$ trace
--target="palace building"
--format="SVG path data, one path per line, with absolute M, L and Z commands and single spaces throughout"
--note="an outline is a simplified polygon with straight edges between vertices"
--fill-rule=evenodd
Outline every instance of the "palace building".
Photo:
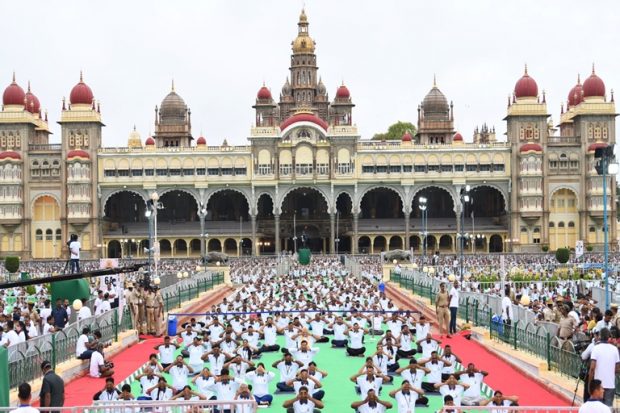
M 314 252 L 374 252 L 403 249 L 456 252 L 463 236 L 466 252 L 536 251 L 574 245 L 578 239 L 598 249 L 603 243 L 603 202 L 602 179 L 595 171 L 595 149 L 615 143 L 615 103 L 595 71 L 571 88 L 559 125 L 551 125 L 546 98 L 526 68 L 507 104 L 507 139 L 497 139 L 494 128 L 483 125 L 475 130 L 471 142 L 454 129 L 455 109 L 435 83 L 417 108 L 418 129 L 396 141 L 373 141 L 360 137 L 354 119 L 354 95 L 344 84 L 337 87 L 332 100 L 318 72 L 316 51 L 306 14 L 302 11 L 292 49 L 290 72 L 277 97 L 264 84 L 256 95 L 254 124 L 245 146 L 218 144 L 193 135 L 190 108 L 173 87 L 155 110 L 155 132 L 143 141 L 137 130 L 130 133 L 126 148 L 105 147 L 102 137 L 103 117 L 93 92 L 81 77 L 71 91 L 69 101 L 62 103 L 60 144 L 50 143 L 49 119 L 29 86 L 26 91 L 14 79 L 4 92 L 0 123 L 0 255 L 16 254 L 26 259 L 66 257 L 66 242 L 71 232 L 80 235 L 84 258 L 109 257 L 144 257 L 151 240 L 154 217 L 146 215 L 153 193 L 158 195 L 157 236 L 161 257 L 196 257 L 207 251 L 221 251 L 231 255 L 259 255 L 294 249 L 304 241 Z M 615 218 L 615 177 L 608 178 L 608 212 Z M 473 203 L 463 203 L 462 191 L 468 186 Z M 610 240 L 616 240 L 616 219 L 611 219 Z M 419 200 L 427 198 L 425 221 Z

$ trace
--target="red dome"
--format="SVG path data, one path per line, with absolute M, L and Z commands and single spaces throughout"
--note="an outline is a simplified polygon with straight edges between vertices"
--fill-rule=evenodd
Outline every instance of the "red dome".
M 463 141 L 463 136 L 458 132 L 457 131 L 453 137 L 453 141 Z
M 605 85 L 602 79 L 596 75 L 593 68 L 592 74 L 584 81 L 583 86 L 583 97 L 605 97 Z
M 71 91 L 70 96 L 70 104 L 92 104 L 94 97 L 93 93 L 89 86 L 84 83 L 83 80 L 82 74 L 80 74 L 80 79 L 79 83 L 75 85 Z
M 85 151 L 83 150 L 72 150 L 68 152 L 67 157 L 69 159 L 77 157 L 81 158 L 90 159 L 90 155 Z
M 343 84 L 337 90 L 336 94 L 336 98 L 342 99 L 346 99 L 350 98 L 350 92 L 347 87 Z
M 155 145 L 155 141 L 152 137 L 148 137 L 145 142 L 146 145 Z
M 8 159 L 21 160 L 21 155 L 18 153 L 14 151 L 7 151 L 0 153 L 0 160 Z
M 597 149 L 602 148 L 606 148 L 607 146 L 607 144 L 606 143 L 598 142 L 590 145 L 589 144 L 588 151 L 589 152 L 593 152 Z
M 570 107 L 575 106 L 582 102 L 584 97 L 583 88 L 580 81 L 579 77 L 578 76 L 578 81 L 576 85 L 570 90 L 568 97 L 568 103 Z
M 287 119 L 280 125 L 280 129 L 283 130 L 289 126 L 295 123 L 304 121 L 307 122 L 311 122 L 319 126 L 325 130 L 327 130 L 328 126 L 327 122 L 312 114 L 306 113 L 299 113 L 301 114 L 296 114 L 292 116 Z
M 257 94 L 257 99 L 262 100 L 271 100 L 272 98 L 271 92 L 270 91 L 267 87 L 263 85 L 259 90 Z
M 515 97 L 519 98 L 528 97 L 538 97 L 538 87 L 536 81 L 531 77 L 529 76 L 526 66 L 525 70 L 524 75 L 519 79 L 515 85 L 514 91 Z
M 412 136 L 409 131 L 406 131 L 403 135 L 401 139 L 402 142 L 411 142 L 412 140 Z
M 200 145 L 206 145 L 206 139 L 202 136 L 200 136 L 197 140 L 197 144 Z
M 542 152 L 543 150 L 542 146 L 538 144 L 534 143 L 526 143 L 528 144 L 524 144 L 520 149 L 520 151 L 521 153 L 533 151 L 536 152 Z
M 38 114 L 40 110 L 40 104 L 39 100 L 31 91 L 29 85 L 28 90 L 28 91 L 25 95 L 25 102 L 26 106 L 25 109 L 30 112 L 34 114 Z
M 5 90 L 3 94 L 3 105 L 19 105 L 23 106 L 25 98 L 25 93 L 23 89 L 15 82 L 15 77 L 12 82 Z

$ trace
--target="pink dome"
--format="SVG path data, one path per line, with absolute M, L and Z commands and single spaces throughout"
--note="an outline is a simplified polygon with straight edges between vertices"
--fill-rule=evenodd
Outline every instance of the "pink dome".
M 155 141 L 152 137 L 148 137 L 145 142 L 145 144 L 150 146 L 151 145 L 155 145 Z
M 1 153 L 0 154 L 0 160 L 10 159 L 15 160 L 21 160 L 21 155 L 18 153 L 14 151 L 6 151 Z
M 592 74 L 584 81 L 583 86 L 583 97 L 605 97 L 605 85 L 602 79 L 596 75 L 593 66 Z
M 271 100 L 272 98 L 271 92 L 270 91 L 267 87 L 263 85 L 259 90 L 257 94 L 257 99 L 262 100 Z
M 25 93 L 23 89 L 17 84 L 15 80 L 15 76 L 13 76 L 13 80 L 11 84 L 4 90 L 3 97 L 3 105 L 19 105 L 23 106 L 25 98 Z
M 70 150 L 67 155 L 67 159 L 70 159 L 78 157 L 79 158 L 90 159 L 90 155 L 86 151 L 82 150 Z
M 197 140 L 197 145 L 206 145 L 206 139 L 202 136 L 200 136 Z
M 412 136 L 409 131 L 406 131 L 403 135 L 401 139 L 402 142 L 411 142 L 412 140 Z
M 463 141 L 463 136 L 458 132 L 457 131 L 453 137 L 453 141 Z
M 337 90 L 336 94 L 336 98 L 342 99 L 346 99 L 350 98 L 350 92 L 348 88 L 343 84 Z
M 590 145 L 589 144 L 588 151 L 589 152 L 593 152 L 597 149 L 602 148 L 606 148 L 608 145 L 606 143 L 598 142 Z
M 579 78 L 578 76 L 578 81 L 576 85 L 570 90 L 568 97 L 568 103 L 570 107 L 576 106 L 583 101 L 584 95 L 582 86 Z
M 515 85 L 514 91 L 515 97 L 519 98 L 528 97 L 538 97 L 538 87 L 536 81 L 531 77 L 529 75 L 527 71 L 527 66 L 526 66 L 524 74 L 517 82 Z
M 521 153 L 530 152 L 542 152 L 543 150 L 542 146 L 538 144 L 534 143 L 528 143 L 521 146 L 520 151 Z
M 31 92 L 30 85 L 28 85 L 28 90 L 26 94 L 25 95 L 25 109 L 30 112 L 34 114 L 38 114 L 40 111 L 40 103 L 38 98 Z
M 75 85 L 71 91 L 70 96 L 70 104 L 92 104 L 94 97 L 93 93 L 89 86 L 83 82 L 82 74 L 80 74 L 80 79 L 79 83 Z

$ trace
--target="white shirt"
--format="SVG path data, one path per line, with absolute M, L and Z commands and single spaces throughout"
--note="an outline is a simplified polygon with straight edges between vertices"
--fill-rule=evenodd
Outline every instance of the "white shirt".
M 108 392 L 107 390 L 103 390 L 100 394 L 98 398 L 98 400 L 103 401 L 111 401 L 118 400 L 118 394 L 116 389 L 113 389 L 112 392 Z
M 172 377 L 172 387 L 177 390 L 181 391 L 186 384 L 187 386 L 187 380 L 189 373 L 187 366 L 183 365 L 182 367 L 178 367 L 176 364 L 169 369 L 169 372 Z
M 620 357 L 618 353 L 618 348 L 611 344 L 607 343 L 600 343 L 595 345 L 592 351 L 591 358 L 592 360 L 596 360 L 596 367 L 594 373 L 594 379 L 601 380 L 603 388 L 608 389 L 615 388 L 615 370 L 616 364 L 620 362 Z
M 403 380 L 407 380 L 413 387 L 417 388 L 421 388 L 421 384 L 425 375 L 425 371 L 417 368 L 413 374 L 409 368 L 401 372 L 401 376 Z
M 459 305 L 459 290 L 453 286 L 450 291 L 449 296 L 450 294 L 450 300 L 449 307 L 458 307 Z
M 228 400 L 226 401 L 234 400 L 235 395 L 240 383 L 237 379 L 231 380 L 228 383 L 218 382 L 213 386 L 214 391 L 215 391 L 217 396 L 217 400 Z
M 416 340 L 420 340 L 426 338 L 428 334 L 430 331 L 430 323 L 426 322 L 424 325 L 420 324 L 421 323 L 416 324 Z
M 186 349 L 189 353 L 189 358 L 188 363 L 194 371 L 198 371 L 202 369 L 203 364 L 203 360 L 201 358 L 204 352 L 202 345 L 191 345 Z
M 299 368 L 298 364 L 294 362 L 291 362 L 291 365 L 286 365 L 286 362 L 282 361 L 276 365 L 280 373 L 280 382 L 285 382 L 294 379 Z
M 364 376 L 359 376 L 356 380 L 357 385 L 359 386 L 361 395 L 361 399 L 365 399 L 369 390 L 374 389 L 375 394 L 379 394 L 379 390 L 383 383 L 383 379 L 375 376 L 373 381 L 368 381 L 367 375 L 362 375 Z
M 381 370 L 382 374 L 387 375 L 388 357 L 384 354 L 382 355 L 374 355 L 372 359 L 374 364 Z
M 79 309 L 78 316 L 78 320 L 83 320 L 87 318 L 92 317 L 92 313 L 89 307 L 85 305 L 84 304 L 80 310 Z
M 81 335 L 80 335 L 76 343 L 76 357 L 78 357 L 86 351 L 87 351 L 86 344 L 89 341 L 87 335 L 83 334 Z
M 432 339 L 431 339 L 429 343 L 426 339 L 420 343 L 420 347 L 422 348 L 422 357 L 425 358 L 430 358 L 432 352 L 437 350 L 438 349 L 438 345 L 436 341 Z
M 300 401 L 297 401 L 293 403 L 293 412 L 296 413 L 312 413 L 314 410 L 315 405 L 312 401 L 308 400 L 305 404 L 300 403 Z
M 414 412 L 415 408 L 415 404 L 418 397 L 418 393 L 412 390 L 410 390 L 408 395 L 403 394 L 402 390 L 395 393 L 395 399 L 397 403 L 398 413 L 410 413 Z
M 195 383 L 197 388 L 199 392 L 200 393 L 206 397 L 209 398 L 212 394 L 209 389 L 213 387 L 215 383 L 215 378 L 213 377 L 206 378 L 202 375 L 197 378 L 197 379 Z
M 412 337 L 413 337 L 411 333 L 407 334 L 403 334 L 399 337 L 400 341 L 401 350 L 406 351 L 410 351 L 412 348 Z
M 364 331 L 360 329 L 357 332 L 353 330 L 349 330 L 348 334 L 350 339 L 349 347 L 353 349 L 359 349 L 363 347 L 363 341 Z
M 277 329 L 275 325 L 270 326 L 272 327 L 266 326 L 263 328 L 264 340 L 264 345 L 271 346 L 275 344 L 276 344 L 277 334 Z
M 427 382 L 432 383 L 437 383 L 441 382 L 441 372 L 443 368 L 444 364 L 443 362 L 438 360 L 436 363 L 429 361 L 426 363 L 425 367 L 431 371 L 426 375 Z
M 176 347 L 172 345 L 167 346 L 163 344 L 158 347 L 158 349 L 161 363 L 164 364 L 170 364 L 173 362 L 173 358 Z
M 16 330 L 9 330 L 9 331 L 5 333 L 6 341 L 7 339 L 10 344 L 8 345 L 11 346 L 17 344 L 21 342 L 20 339 L 19 335 L 14 331 Z
M 502 299 L 502 316 L 504 320 L 510 319 L 510 320 L 514 319 L 513 312 L 512 302 L 508 296 L 504 296 Z
M 588 401 L 582 404 L 579 409 L 578 413 L 611 413 L 611 409 L 607 405 L 597 400 L 595 401 Z
M 460 381 L 470 386 L 464 391 L 463 396 L 468 397 L 481 397 L 481 385 L 485 377 L 480 373 L 474 373 L 473 377 L 466 373 L 459 376 Z
M 384 413 L 385 411 L 385 407 L 381 404 L 377 403 L 377 405 L 373 408 L 367 403 L 364 404 L 358 407 L 357 412 L 360 413 Z
M 100 377 L 100 374 L 99 367 L 104 365 L 104 358 L 102 354 L 98 351 L 94 351 L 91 356 L 90 363 L 90 376 L 96 378 Z
M 69 244 L 69 248 L 71 252 L 71 259 L 79 259 L 80 257 L 80 250 L 81 246 L 79 242 L 80 241 L 73 241 Z
M 111 310 L 110 302 L 107 300 L 102 300 L 102 301 L 99 307 L 97 307 L 96 314 L 99 315 Z
M 153 400 L 164 401 L 169 400 L 173 397 L 172 389 L 165 387 L 167 388 L 163 389 L 156 388 L 151 391 L 150 395 Z
M 252 393 L 257 396 L 261 397 L 269 394 L 269 390 L 268 387 L 270 382 L 274 379 L 275 375 L 273 372 L 266 372 L 262 375 L 258 375 L 255 370 L 251 372 L 246 374 L 246 380 L 252 383 Z
M 158 384 L 159 378 L 158 376 L 154 375 L 149 380 L 148 376 L 144 376 L 140 378 L 140 383 L 142 390 L 142 395 L 146 395 L 146 391 L 154 387 Z
M 450 395 L 454 398 L 453 399 L 455 406 L 460 406 L 461 404 L 461 400 L 464 389 L 464 387 L 460 385 L 456 384 L 452 390 L 449 385 L 443 385 L 439 388 L 439 392 L 440 392 L 442 396 Z
M 305 352 L 301 350 L 294 350 L 290 351 L 294 359 L 299 361 L 303 363 L 304 367 L 306 367 L 307 369 L 308 364 L 313 361 L 314 356 L 318 353 L 320 349 L 318 348 L 310 348 Z
M 444 374 L 453 374 L 455 371 L 456 361 L 456 357 L 453 353 L 449 356 L 443 355 L 443 358 L 451 363 L 451 365 L 449 366 L 444 366 L 442 370 L 443 375 Z
M 37 409 L 33 407 L 29 406 L 25 406 L 23 407 L 19 407 L 10 411 L 10 413 L 38 413 L 41 412 Z
M 339 324 L 335 323 L 337 324 L 333 324 L 334 338 L 334 340 L 343 341 L 341 340 L 346 340 L 346 335 L 345 337 L 344 332 L 347 328 L 346 324 Z
M 214 354 L 209 354 L 207 358 L 208 358 L 209 363 L 211 372 L 216 375 L 220 375 L 226 358 L 221 352 L 217 358 Z

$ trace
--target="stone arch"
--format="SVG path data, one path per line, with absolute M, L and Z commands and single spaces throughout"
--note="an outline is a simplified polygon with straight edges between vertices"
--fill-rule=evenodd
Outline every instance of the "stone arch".
M 560 190 L 565 189 L 571 191 L 575 195 L 576 201 L 576 207 L 579 211 L 580 206 L 579 203 L 579 195 L 578 197 L 579 191 L 571 185 L 567 185 L 563 184 L 565 185 L 560 185 L 552 190 L 549 195 L 549 200 L 553 199 L 554 194 Z
M 105 214 L 105 210 L 108 202 L 113 196 L 119 193 L 125 192 L 129 192 L 137 195 L 143 200 L 146 205 L 148 198 L 144 192 L 142 191 L 137 190 L 129 188 L 124 188 L 122 189 L 115 190 L 106 195 L 102 198 L 102 208 L 103 214 Z
M 417 197 L 418 193 L 428 188 L 437 188 L 446 191 L 450 196 L 454 205 L 454 209 L 455 213 L 457 212 L 458 196 L 454 187 L 447 185 L 442 184 L 438 184 L 432 183 L 434 184 L 425 184 L 418 187 L 411 191 L 410 199 L 408 201 L 409 204 L 412 204 Z
M 405 198 L 405 194 L 400 191 L 397 187 L 390 185 L 374 185 L 376 186 L 371 186 L 365 189 L 359 193 L 357 199 L 353 199 L 354 211 L 358 212 L 361 211 L 361 203 L 365 195 L 373 190 L 378 189 L 385 189 L 390 190 L 396 193 L 399 197 L 403 206 L 403 210 L 407 204 Z
M 200 205 L 200 197 L 197 193 L 190 189 L 184 188 L 165 188 L 158 192 L 159 198 L 161 202 L 161 200 L 162 196 L 167 193 L 175 191 L 183 192 L 193 197 L 197 205 Z
M 293 186 L 289 188 L 284 192 L 280 194 L 279 199 L 274 205 L 274 213 L 281 213 L 283 203 L 287 196 L 292 192 L 299 189 L 305 189 L 317 191 L 324 199 L 327 205 L 328 211 L 326 212 L 331 213 L 333 210 L 333 205 L 329 197 L 322 188 L 318 186 L 313 186 L 304 185 L 300 186 Z
M 253 204 L 252 201 L 252 197 L 243 190 L 238 188 L 232 187 L 221 187 L 223 188 L 218 188 L 208 193 L 205 197 L 203 205 L 208 205 L 210 199 L 214 195 L 220 192 L 228 190 L 240 193 L 245 199 L 250 209 Z M 271 196 L 267 191 L 262 193 L 266 193 Z
M 470 185 L 470 190 L 473 190 L 477 188 L 482 188 L 484 187 L 494 189 L 498 191 L 502 197 L 503 198 L 504 206 L 504 211 L 508 212 L 508 203 L 509 199 L 507 194 L 503 191 L 505 190 L 499 186 L 495 184 L 489 183 L 485 183 L 477 184 L 475 183 Z

